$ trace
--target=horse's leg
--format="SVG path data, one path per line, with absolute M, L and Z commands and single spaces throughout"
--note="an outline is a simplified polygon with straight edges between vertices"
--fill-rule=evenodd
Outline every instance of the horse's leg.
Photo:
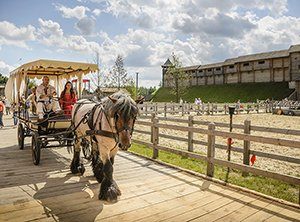
M 92 167 L 94 175 L 99 183 L 101 183 L 103 179 L 104 175 L 103 174 L 103 164 L 100 158 L 99 157 L 99 153 L 98 149 L 97 144 L 98 143 L 94 142 L 92 144 Z
M 100 151 L 100 156 L 103 163 L 103 175 L 104 177 L 101 183 L 100 190 L 98 198 L 101 200 L 103 200 L 111 202 L 116 202 L 117 200 L 118 195 L 120 195 L 120 191 L 116 188 L 115 183 L 113 179 L 113 167 L 112 163 L 110 159 L 110 150 L 106 144 L 102 144 Z
M 121 195 L 121 191 L 114 179 L 113 178 L 112 184 L 115 188 L 117 191 L 117 195 L 120 196 Z M 115 159 L 116 152 L 111 154 L 113 154 L 113 155 L 110 159 L 110 160 L 113 166 L 114 162 L 114 157 Z
M 72 161 L 70 167 L 71 172 L 74 174 L 75 174 L 79 173 L 83 175 L 84 171 L 85 173 L 85 168 L 83 164 L 80 161 L 80 154 L 81 148 L 80 141 L 78 140 L 76 140 L 74 147 L 74 153 Z

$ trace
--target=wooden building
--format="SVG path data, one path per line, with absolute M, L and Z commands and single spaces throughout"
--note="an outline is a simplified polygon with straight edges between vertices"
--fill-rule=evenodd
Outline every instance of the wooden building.
M 211 64 L 190 66 L 181 68 L 187 74 L 187 85 L 191 86 L 212 85 L 221 84 L 248 83 L 265 82 L 295 82 L 295 87 L 298 92 L 298 100 L 300 97 L 299 93 L 300 91 L 300 44 L 296 45 L 292 45 L 289 49 L 248 55 L 227 59 L 223 62 Z M 163 87 L 171 87 L 170 81 L 172 78 L 167 72 L 168 67 L 173 66 L 169 58 L 162 66 Z

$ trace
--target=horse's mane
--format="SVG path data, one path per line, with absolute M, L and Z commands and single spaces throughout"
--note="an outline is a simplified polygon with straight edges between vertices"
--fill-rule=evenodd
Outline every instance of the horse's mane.
M 119 91 L 111 95 L 110 97 L 118 100 L 114 103 L 110 98 L 106 97 L 102 99 L 102 100 L 104 107 L 104 111 L 105 109 L 110 117 L 114 117 L 114 116 L 117 112 L 121 114 L 121 118 L 125 120 L 125 119 L 134 118 L 138 113 L 138 108 L 135 101 L 127 94 L 123 92 Z

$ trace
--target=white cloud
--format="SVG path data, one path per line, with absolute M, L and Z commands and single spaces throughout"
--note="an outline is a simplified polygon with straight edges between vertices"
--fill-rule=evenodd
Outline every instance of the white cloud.
M 92 35 L 94 32 L 95 28 L 95 24 L 96 24 L 94 19 L 86 17 L 85 17 L 81 19 L 75 24 L 75 27 L 79 30 L 81 34 L 86 35 Z
M 7 21 L 1 21 L 0 24 L 0 46 L 3 45 L 12 45 L 20 47 L 29 48 L 26 42 L 35 40 L 35 29 L 33 26 L 29 25 L 25 27 L 18 27 L 14 25 L 14 24 Z
M 146 2 L 142 0 L 81 0 L 82 4 L 91 1 L 100 3 L 96 8 L 90 9 L 84 6 L 78 6 L 71 8 L 61 5 L 55 5 L 65 18 L 76 18 L 75 28 L 80 31 L 80 35 L 70 35 L 65 33 L 60 24 L 54 21 L 39 19 L 39 27 L 35 28 L 31 26 L 9 28 L 19 30 L 23 35 L 16 34 L 14 38 L 18 37 L 22 39 L 20 46 L 26 46 L 26 41 L 36 38 L 39 42 L 58 52 L 74 52 L 94 57 L 96 50 L 100 55 L 101 65 L 108 69 L 112 66 L 117 55 L 121 54 L 124 58 L 124 63 L 130 73 L 140 72 L 141 83 L 148 84 L 156 82 L 157 84 L 161 79 L 161 65 L 173 52 L 179 56 L 184 66 L 211 63 L 240 55 L 279 49 L 285 49 L 291 44 L 299 43 L 300 18 L 287 16 L 287 1 L 273 0 L 263 1 L 255 0 L 251 1 L 237 0 L 220 1 L 216 0 L 175 0 L 171 1 L 159 0 L 150 0 Z M 102 19 L 103 13 L 109 13 L 130 27 L 127 31 L 113 36 L 106 32 L 105 27 L 96 34 L 94 32 L 97 19 Z M 12 41 L 17 45 L 17 40 L 7 34 L 14 35 L 9 32 L 2 30 L 5 34 L 1 36 L 1 21 L 0 24 L 0 47 L 3 41 Z
M 229 53 L 233 56 L 270 51 L 283 49 L 287 49 L 291 44 L 300 44 L 300 37 L 299 33 L 300 27 L 300 18 L 297 18 L 288 16 L 284 16 L 276 18 L 267 16 L 257 21 L 257 28 L 248 33 L 242 38 L 237 40 L 231 39 L 227 39 L 224 43 L 225 52 Z
M 39 21 L 40 27 L 38 30 L 39 35 L 39 39 L 38 40 L 42 43 L 50 47 L 51 46 L 55 47 L 55 49 L 60 50 L 58 49 L 71 50 L 76 52 L 93 53 L 96 51 L 99 51 L 99 44 L 95 42 L 91 41 L 87 41 L 83 36 L 75 35 L 70 35 L 66 36 L 58 23 L 51 20 L 44 20 L 40 18 Z
M 14 68 L 14 67 L 7 64 L 3 61 L 0 60 L 0 73 L 6 76 L 9 76 L 9 72 L 15 69 Z
M 69 8 L 62 5 L 55 5 L 56 9 L 61 12 L 63 17 L 68 18 L 74 18 L 81 19 L 85 17 L 86 15 L 86 11 L 90 11 L 88 7 L 81 6 L 77 6 L 73 8 Z
M 101 10 L 99 9 L 95 9 L 91 12 L 95 15 L 98 16 L 101 14 Z

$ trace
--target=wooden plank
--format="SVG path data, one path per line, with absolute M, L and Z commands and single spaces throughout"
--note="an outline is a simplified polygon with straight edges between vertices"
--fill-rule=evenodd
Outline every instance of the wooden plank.
M 246 218 L 257 212 L 264 207 L 270 204 L 270 201 L 266 201 L 261 198 L 253 197 L 254 200 L 249 202 L 241 207 L 241 208 L 235 210 L 226 215 L 216 220 L 216 222 L 225 222 L 242 221 Z
M 228 167 L 232 169 L 236 169 L 247 172 L 252 173 L 256 175 L 259 175 L 275 179 L 279 180 L 292 184 L 296 185 L 300 185 L 300 178 L 298 177 L 290 176 L 273 172 L 257 168 L 239 164 L 222 160 L 218 159 L 214 159 L 212 160 L 215 164 L 219 164 L 219 165 Z
M 207 157 L 203 155 L 187 151 L 175 149 L 164 146 L 162 146 L 158 145 L 157 148 L 158 150 L 162 150 L 176 154 L 186 157 L 188 157 L 202 160 L 207 161 Z
M 159 137 L 173 140 L 185 142 L 186 142 L 190 141 L 186 138 L 176 136 L 168 135 L 160 133 L 159 136 Z
M 208 131 L 211 132 L 208 136 L 207 157 L 207 170 L 206 175 L 210 177 L 213 177 L 214 175 L 214 164 L 213 160 L 215 157 L 215 136 L 213 135 L 215 128 L 215 126 L 212 122 L 208 127 Z
M 179 198 L 178 201 L 182 202 L 181 206 L 167 209 L 153 215 L 153 214 L 148 215 L 137 221 L 143 222 L 152 221 L 161 221 L 169 219 L 167 220 L 174 221 L 187 221 L 184 219 L 182 220 L 178 220 L 174 219 L 174 218 L 183 214 L 187 213 L 196 208 L 200 208 L 205 205 L 221 199 L 222 197 L 214 193 L 210 193 L 208 189 L 207 191 L 199 193 L 194 194 L 197 199 L 193 199 L 195 197 L 191 197 L 191 201 L 184 196 Z M 223 192 L 227 194 L 231 194 L 232 193 L 227 190 L 221 190 L 221 192 Z M 200 198 L 198 202 L 197 200 L 198 195 Z
M 233 133 L 218 131 L 216 130 L 214 133 L 215 136 L 220 136 L 224 138 L 233 138 L 242 140 L 246 140 L 255 142 L 271 144 L 283 146 L 293 147 L 296 148 L 300 148 L 300 141 L 282 139 L 274 138 L 270 138 L 266 137 L 249 135 L 245 134 Z
M 229 203 L 229 204 L 221 206 L 221 207 L 213 211 L 209 212 L 206 214 L 198 216 L 192 220 L 190 221 L 215 221 L 226 216 L 231 213 L 242 208 L 242 207 L 255 200 L 253 197 L 246 196 L 241 194 L 239 195 L 235 195 L 237 194 L 233 195 L 235 199 L 237 200 Z
M 287 221 L 295 221 L 299 220 L 300 216 L 300 210 L 298 209 L 287 207 L 283 207 L 285 208 L 281 211 L 272 215 L 272 216 L 265 220 L 267 222 Z
M 234 201 L 230 199 L 231 198 L 223 197 L 218 195 L 218 198 L 214 199 L 214 198 L 209 199 L 206 201 L 198 203 L 193 206 L 190 206 L 188 210 L 185 212 L 179 215 L 177 215 L 174 217 L 173 215 L 169 215 L 169 218 L 166 220 L 164 221 L 186 221 L 191 220 L 195 218 L 213 211 L 219 208 L 232 202 Z
M 134 133 L 141 133 L 142 134 L 151 135 L 151 132 L 143 130 L 135 129 L 134 128 Z
M 286 129 L 275 128 L 269 127 L 255 126 L 251 126 L 251 130 L 256 131 L 267 132 L 283 134 L 288 135 L 293 135 L 300 136 L 300 130 Z
M 273 214 L 280 215 L 280 212 L 284 210 L 281 206 L 275 205 L 271 203 L 264 208 L 257 212 L 253 214 L 244 220 L 242 220 L 246 222 L 255 221 L 264 221 L 271 217 L 272 217 Z

